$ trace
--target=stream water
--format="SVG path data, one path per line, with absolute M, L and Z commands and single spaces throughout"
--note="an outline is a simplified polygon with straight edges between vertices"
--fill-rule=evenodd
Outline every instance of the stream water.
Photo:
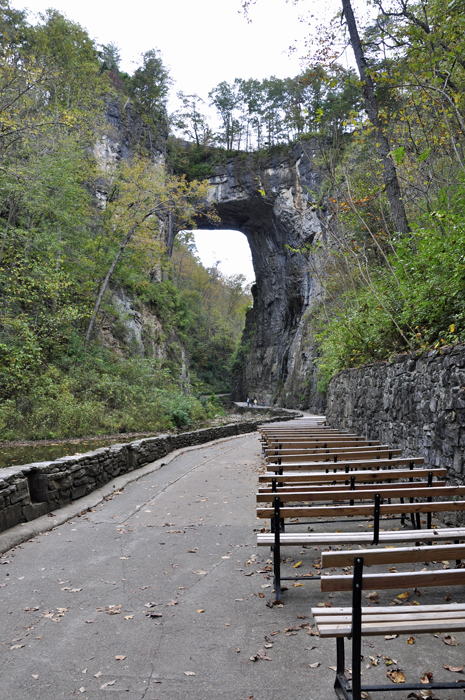
M 74 440 L 70 442 L 45 443 L 41 443 L 11 446 L 0 444 L 0 469 L 12 466 L 28 464 L 33 462 L 50 461 L 65 456 L 82 454 L 96 449 L 102 447 L 106 447 L 114 444 L 130 442 L 143 436 L 118 436 L 114 438 L 99 438 L 79 440 Z M 150 437 L 145 433 L 143 437 Z

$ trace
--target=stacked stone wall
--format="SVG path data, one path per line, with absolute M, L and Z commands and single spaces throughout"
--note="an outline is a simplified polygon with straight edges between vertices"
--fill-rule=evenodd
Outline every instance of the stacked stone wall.
M 168 434 L 139 440 L 130 443 L 113 445 L 80 455 L 63 457 L 56 460 L 6 468 L 0 471 L 0 531 L 34 519 L 66 505 L 92 492 L 117 477 L 162 458 L 174 451 L 183 448 L 202 444 L 215 440 L 256 431 L 259 425 L 278 420 L 274 417 L 267 419 L 259 418 L 173 435 Z M 298 414 L 293 413 L 283 414 L 277 411 L 273 411 L 282 420 L 293 420 Z
M 410 456 L 424 456 L 426 466 L 447 467 L 449 482 L 453 484 L 465 484 L 465 345 L 458 345 L 453 347 L 417 355 L 411 354 L 394 358 L 392 362 L 382 362 L 355 369 L 344 370 L 333 378 L 328 387 L 326 417 L 331 426 L 380 440 L 382 444 L 388 444 L 402 449 L 404 454 Z

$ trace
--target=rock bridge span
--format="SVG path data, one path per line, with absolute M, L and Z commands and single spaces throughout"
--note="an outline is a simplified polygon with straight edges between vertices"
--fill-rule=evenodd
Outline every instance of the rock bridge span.
M 210 180 L 209 200 L 215 205 L 221 221 L 213 224 L 205 220 L 198 221 L 199 228 L 238 230 L 247 237 L 251 251 L 256 280 L 253 289 L 253 308 L 248 312 L 242 341 L 244 361 L 234 376 L 234 398 L 243 401 L 247 394 L 286 406 L 309 405 L 314 411 L 323 408 L 313 386 L 314 351 L 310 339 L 305 337 L 304 315 L 319 296 L 320 288 L 310 271 L 308 262 L 304 256 L 291 250 L 311 245 L 322 233 L 322 222 L 317 214 L 314 200 L 321 184 L 321 177 L 313 163 L 312 148 L 297 144 L 284 151 L 259 157 L 255 154 L 239 154 L 217 168 Z

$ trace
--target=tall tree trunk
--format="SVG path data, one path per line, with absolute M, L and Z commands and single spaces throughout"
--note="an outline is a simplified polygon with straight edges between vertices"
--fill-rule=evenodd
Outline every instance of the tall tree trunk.
M 389 154 L 391 149 L 388 139 L 385 135 L 379 115 L 373 80 L 367 71 L 367 64 L 358 31 L 350 0 L 342 0 L 343 11 L 349 32 L 350 41 L 355 57 L 361 80 L 366 112 L 370 121 L 374 128 L 378 145 L 377 149 L 383 164 L 383 177 L 387 196 L 396 228 L 400 232 L 405 234 L 411 232 L 406 214 L 396 170 L 394 163 Z
M 107 274 L 101 286 L 86 333 L 85 344 L 85 348 L 86 350 L 90 341 L 97 316 L 99 312 L 102 301 L 112 275 L 122 253 L 130 241 L 135 232 L 132 228 L 121 244 L 115 257 L 112 262 Z

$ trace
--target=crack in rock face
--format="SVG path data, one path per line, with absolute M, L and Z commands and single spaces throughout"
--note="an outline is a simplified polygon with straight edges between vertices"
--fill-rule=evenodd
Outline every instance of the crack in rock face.
M 243 365 L 235 373 L 233 391 L 235 400 L 245 400 L 246 396 L 256 397 L 268 404 L 274 402 L 286 406 L 304 406 L 321 412 L 324 407 L 322 398 L 316 391 L 314 360 L 315 348 L 306 330 L 306 321 L 321 293 L 321 287 L 311 272 L 308 257 L 312 256 L 311 245 L 323 236 L 324 211 L 316 212 L 315 197 L 321 185 L 321 177 L 313 163 L 312 145 L 295 145 L 280 153 L 259 157 L 255 154 L 240 154 L 217 167 L 215 176 L 211 177 L 210 202 L 214 203 L 221 220 L 214 224 L 200 218 L 198 228 L 238 230 L 246 236 L 250 246 L 256 279 L 252 288 L 253 307 L 247 314 L 242 342 L 245 358 Z M 166 245 L 171 249 L 176 231 L 171 231 Z M 287 248 L 310 250 L 307 256 Z

